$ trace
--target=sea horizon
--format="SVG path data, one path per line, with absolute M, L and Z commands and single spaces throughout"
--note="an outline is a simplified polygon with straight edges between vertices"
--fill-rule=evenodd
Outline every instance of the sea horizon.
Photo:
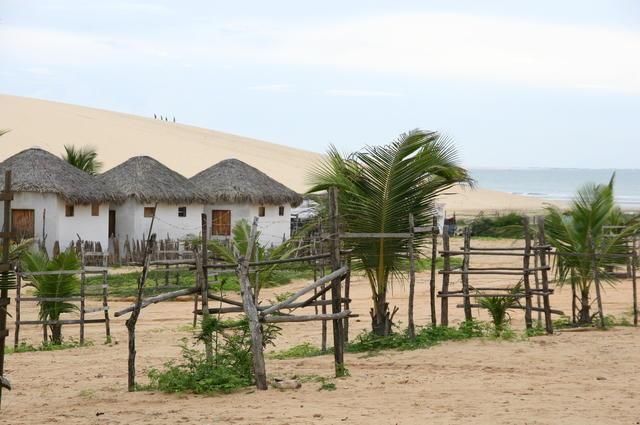
M 578 189 L 587 183 L 608 183 L 611 177 L 615 171 L 614 194 L 617 202 L 623 209 L 640 209 L 640 169 L 608 168 L 569 168 L 547 167 L 508 168 L 492 167 L 476 167 L 468 169 L 478 187 L 521 195 L 535 197 L 552 201 L 568 201 L 574 198 Z

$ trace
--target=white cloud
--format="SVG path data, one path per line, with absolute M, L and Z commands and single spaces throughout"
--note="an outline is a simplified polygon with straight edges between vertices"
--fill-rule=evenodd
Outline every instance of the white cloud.
M 209 22 L 200 26 L 188 21 L 166 33 L 153 33 L 133 36 L 119 29 L 117 35 L 103 36 L 70 31 L 8 26 L 0 27 L 0 45 L 4 60 L 21 59 L 34 66 L 67 65 L 99 66 L 104 63 L 123 65 L 146 63 L 150 65 L 172 61 L 194 64 L 200 67 L 279 65 L 383 74 L 398 78 L 421 77 L 473 80 L 483 82 L 517 84 L 634 93 L 640 92 L 640 33 L 595 27 L 581 27 L 502 18 L 494 18 L 451 14 L 416 13 L 394 15 L 359 17 L 338 22 L 330 21 L 299 27 L 294 24 L 279 27 L 270 22 Z M 248 88 L 259 91 L 283 91 L 291 89 L 282 83 Z M 332 95 L 365 95 L 366 90 L 338 90 Z
M 332 96 L 358 97 L 397 97 L 402 95 L 397 93 L 381 91 L 364 90 L 350 89 L 330 89 L 324 91 L 324 94 Z

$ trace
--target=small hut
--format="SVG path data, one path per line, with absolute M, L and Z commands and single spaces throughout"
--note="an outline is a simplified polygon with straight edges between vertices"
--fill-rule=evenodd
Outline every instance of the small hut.
M 190 179 L 198 188 L 204 191 L 208 199 L 205 209 L 210 219 L 210 232 L 213 237 L 228 237 L 234 224 L 241 219 L 245 219 L 250 222 L 255 216 L 259 216 L 260 241 L 265 244 L 278 244 L 290 237 L 291 207 L 299 205 L 302 201 L 302 196 L 255 168 L 237 159 L 226 159 L 200 172 Z
M 108 206 L 110 202 L 117 202 L 121 199 L 116 192 L 105 186 L 94 177 L 69 164 L 60 158 L 42 149 L 32 148 L 13 155 L 0 164 L 0 184 L 4 185 L 4 174 L 6 170 L 12 170 L 12 189 L 15 193 L 11 213 L 12 231 L 16 233 L 17 239 L 35 238 L 51 255 L 54 243 L 58 241 L 61 249 L 65 249 L 80 236 L 83 240 L 98 242 L 105 248 L 108 243 Z M 3 218 L 4 211 L 0 211 L 0 218 Z
M 104 173 L 98 177 L 99 181 L 116 190 L 126 201 L 112 204 L 109 213 L 109 234 L 117 236 L 122 243 L 125 239 L 139 240 L 146 237 L 152 217 L 156 217 L 153 230 L 159 238 L 182 239 L 188 235 L 199 235 L 201 227 L 201 218 L 205 196 L 190 180 L 148 156 L 136 156 Z

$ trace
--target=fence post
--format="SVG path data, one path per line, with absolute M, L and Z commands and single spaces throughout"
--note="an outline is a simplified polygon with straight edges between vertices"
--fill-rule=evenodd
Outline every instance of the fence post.
M 470 248 L 470 228 L 471 227 L 467 226 L 464 231 L 463 263 L 462 278 L 462 284 L 463 292 L 465 296 L 463 299 L 463 304 L 465 317 L 465 321 L 469 321 L 473 320 L 471 308 L 469 285 L 469 278 Z
M 200 277 L 199 282 L 201 289 L 201 296 L 202 318 L 203 323 L 206 322 L 209 317 L 208 294 L 209 290 L 208 277 L 208 270 L 205 268 L 208 262 L 207 233 L 207 214 L 203 213 L 201 216 L 201 229 L 202 233 L 201 260 L 198 262 L 198 256 L 196 252 L 196 273 Z M 210 335 L 205 335 L 205 350 L 207 359 L 212 359 L 213 357 L 212 343 L 210 339 Z
M 442 279 L 442 293 L 447 294 L 449 290 L 449 273 L 447 273 L 450 269 L 450 257 L 449 250 L 450 248 L 448 231 L 449 227 L 448 225 L 443 225 L 443 269 L 445 272 Z M 444 296 L 441 299 L 441 319 L 440 321 L 442 326 L 448 326 L 448 297 Z
M 409 213 L 409 233 L 410 233 L 408 250 L 409 262 L 409 282 L 408 317 L 408 334 L 411 339 L 415 339 L 414 308 L 415 284 L 415 274 L 414 251 L 413 244 L 414 246 L 414 219 L 413 214 Z
M 14 349 L 17 349 L 19 344 L 20 321 L 21 319 L 20 314 L 21 304 L 20 306 L 21 290 L 21 274 L 19 268 L 16 272 L 16 279 L 17 283 L 16 285 L 15 308 L 15 319 L 14 342 Z
M 545 327 L 548 334 L 553 334 L 553 325 L 551 317 L 551 312 L 549 296 L 548 274 L 546 269 L 547 265 L 546 251 L 543 249 L 539 249 L 542 284 L 544 312 L 545 316 Z M 546 245 L 546 239 L 544 225 L 544 218 L 539 216 L 538 223 L 538 230 L 539 246 L 542 247 Z
M 430 291 L 430 301 L 431 323 L 432 327 L 437 325 L 436 312 L 436 271 L 437 255 L 438 233 L 438 228 L 437 217 L 433 217 L 432 224 L 432 245 L 431 262 Z
M 529 277 L 530 275 L 530 271 L 531 237 L 529 230 L 529 218 L 525 216 L 523 219 L 523 226 L 525 242 L 525 246 L 523 260 L 523 280 L 525 295 L 525 321 L 526 329 L 532 329 L 532 296 Z
M 637 252 L 637 238 L 634 234 L 632 242 L 632 258 L 631 269 L 632 275 L 633 297 L 633 308 L 634 322 L 634 326 L 638 326 L 638 317 L 637 282 L 637 276 L 636 271 L 638 259 Z
M 337 188 L 333 187 L 329 189 L 329 209 L 330 231 L 331 235 L 330 244 L 332 271 L 336 271 L 341 267 L 340 260 L 340 240 L 339 229 L 338 198 Z M 343 323 L 341 319 L 333 319 L 334 353 L 335 371 L 336 377 L 343 376 L 345 373 L 343 348 L 344 349 Z M 331 284 L 332 302 L 332 314 L 338 314 L 341 310 L 341 285 L 342 275 L 333 280 Z

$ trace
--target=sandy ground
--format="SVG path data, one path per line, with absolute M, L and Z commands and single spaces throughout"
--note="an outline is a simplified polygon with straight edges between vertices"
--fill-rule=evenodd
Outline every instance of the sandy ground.
M 277 144 L 207 129 L 145 117 L 63 103 L 0 94 L 0 106 L 1 128 L 12 130 L 0 138 L 0 161 L 30 147 L 40 147 L 57 155 L 64 152 L 64 144 L 91 145 L 97 149 L 105 170 L 109 169 L 136 155 L 149 155 L 176 171 L 188 177 L 224 159 L 237 158 L 257 168 L 296 191 L 304 192 L 309 188 L 306 179 L 311 169 L 322 158 L 320 154 Z M 496 211 L 539 211 L 544 203 L 541 199 L 481 189 L 471 190 L 454 188 L 451 196 L 443 196 L 440 201 L 446 204 L 447 214 L 474 215 L 481 211 L 492 213 Z M 182 155 L 175 155 L 177 145 Z
M 9 354 L 6 359 L 7 374 L 13 382 L 14 391 L 4 392 L 0 423 L 15 424 L 67 423 L 80 424 L 257 424 L 339 424 L 408 424 L 465 422 L 485 424 L 636 424 L 640 419 L 640 389 L 637 384 L 639 373 L 640 330 L 627 327 L 604 331 L 566 332 L 524 340 L 504 341 L 481 339 L 446 343 L 427 349 L 403 352 L 389 351 L 374 355 L 346 354 L 346 364 L 352 376 L 336 380 L 337 391 L 319 391 L 319 383 L 305 383 L 300 390 L 256 392 L 253 388 L 221 396 L 171 395 L 152 392 L 126 393 L 126 329 L 122 318 L 111 321 L 117 344 L 103 345 L 103 328 L 99 325 L 88 325 L 88 337 L 95 342 L 94 346 L 54 352 Z M 191 320 L 192 302 L 166 302 L 143 310 L 138 327 L 138 380 L 146 381 L 145 371 L 179 356 L 179 339 L 191 336 L 185 327 Z M 333 368 L 331 355 L 311 358 L 267 361 L 268 375 L 280 377 L 309 374 L 331 377 Z M 303 342 L 320 345 L 320 325 L 316 323 L 286 324 L 275 349 L 281 349 Z M 351 286 L 352 309 L 362 316 L 351 320 L 351 337 L 368 327 L 369 289 L 365 279 L 354 278 Z M 631 283 L 626 279 L 616 290 L 608 289 L 604 297 L 604 307 L 607 314 L 621 315 L 631 310 Z M 428 274 L 419 274 L 417 282 L 417 324 L 427 324 Z M 397 317 L 405 323 L 406 284 L 396 282 L 391 302 L 402 308 Z M 552 298 L 552 307 L 570 311 L 569 290 L 558 290 Z M 517 265 L 518 260 L 499 261 L 491 256 L 472 263 L 484 267 L 492 264 Z M 304 282 L 298 282 L 265 292 L 265 298 L 300 287 Z M 484 277 L 470 283 L 514 284 L 510 278 L 498 279 Z M 37 342 L 41 332 L 35 327 L 25 327 L 24 338 Z M 513 328 L 523 330 L 522 312 L 514 312 Z M 478 245 L 502 246 L 506 242 L 482 241 Z M 77 329 L 69 326 L 64 330 L 67 336 L 77 336 Z M 453 309 L 452 316 L 457 322 L 462 316 L 461 309 Z M 113 310 L 128 304 L 113 302 Z M 30 309 L 25 316 L 34 317 L 36 312 Z

